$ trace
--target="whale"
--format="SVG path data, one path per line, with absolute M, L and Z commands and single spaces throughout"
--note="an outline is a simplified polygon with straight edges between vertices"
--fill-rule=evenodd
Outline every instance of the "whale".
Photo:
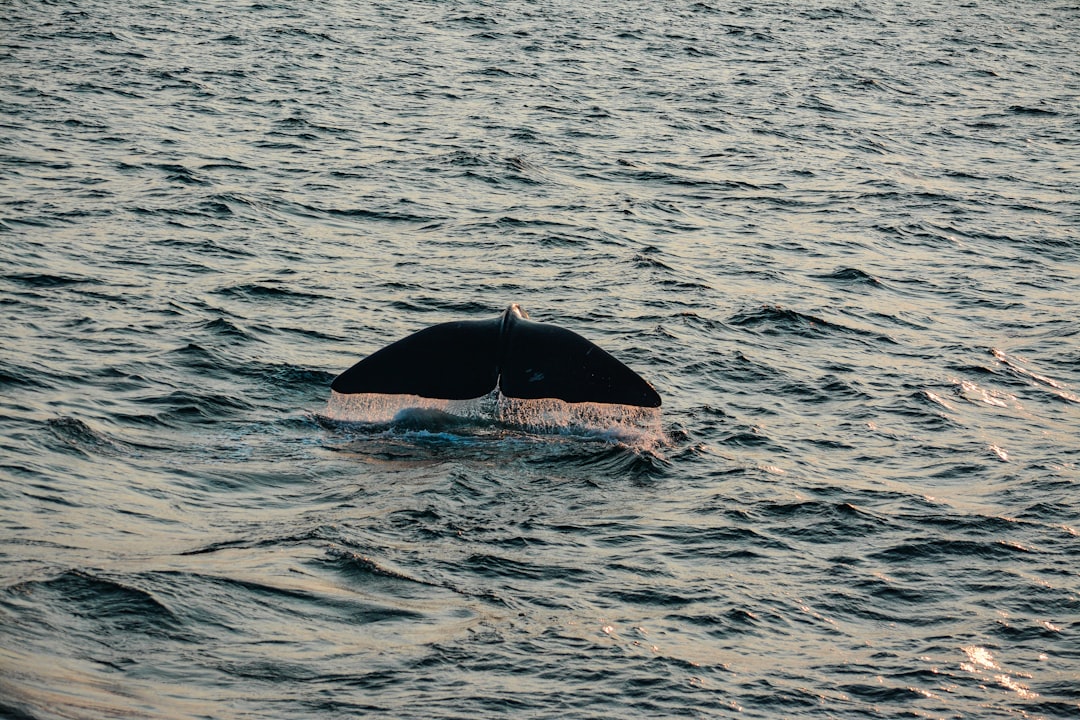
M 660 408 L 662 399 L 653 386 L 609 353 L 573 331 L 529 319 L 528 313 L 514 302 L 496 318 L 446 322 L 422 329 L 369 355 L 338 375 L 331 383 L 331 391 L 344 395 L 363 394 L 413 395 L 432 399 L 465 400 L 480 398 L 496 391 L 507 397 L 526 400 L 552 398 L 568 403 L 594 403 Z

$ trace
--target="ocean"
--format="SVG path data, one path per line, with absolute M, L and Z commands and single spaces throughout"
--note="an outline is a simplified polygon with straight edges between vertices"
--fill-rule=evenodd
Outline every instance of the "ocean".
M 19 719 L 98 718 L 1080 718 L 1080 6 L 1071 0 L 662 2 L 421 0 L 417 2 L 10 0 L 0 10 L 0 717 Z M 604 348 L 655 386 L 664 405 L 646 425 L 478 415 L 452 422 L 343 415 L 329 388 L 334 376 L 388 343 L 440 322 L 493 319 L 511 302 Z

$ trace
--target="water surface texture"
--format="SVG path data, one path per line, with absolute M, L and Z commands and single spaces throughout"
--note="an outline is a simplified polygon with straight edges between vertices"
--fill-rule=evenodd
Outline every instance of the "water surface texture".
M 1072 0 L 943 2 L 427 1 L 132 2 L 15 0 L 3 4 L 0 42 L 0 715 L 15 718 L 391 717 L 396 718 L 1078 718 L 1080 706 L 1080 8 Z M 341 424 L 326 413 L 331 378 L 371 351 L 434 322 L 494 317 L 510 302 L 596 342 L 652 382 L 664 398 L 660 429 L 645 437 L 494 421 Z

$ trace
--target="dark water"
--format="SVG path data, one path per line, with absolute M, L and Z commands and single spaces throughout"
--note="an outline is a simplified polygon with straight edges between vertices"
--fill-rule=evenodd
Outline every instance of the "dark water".
M 1080 9 L 1075 2 L 469 2 L 15 2 L 0 6 L 0 712 L 14 718 L 395 717 L 1077 718 L 1080 708 Z M 662 434 L 635 443 L 609 434 L 518 429 L 498 424 L 361 426 L 321 421 L 332 378 L 358 358 L 407 333 L 443 320 L 492 317 L 510 302 L 592 339 L 647 377 L 664 396 Z

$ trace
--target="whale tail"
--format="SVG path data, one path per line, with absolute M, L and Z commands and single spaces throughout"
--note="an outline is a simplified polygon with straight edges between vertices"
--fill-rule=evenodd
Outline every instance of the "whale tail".
M 488 320 L 447 322 L 423 329 L 366 357 L 335 378 L 330 389 L 341 394 L 371 393 L 415 395 L 428 398 L 464 400 L 482 397 L 497 388 L 507 397 L 521 399 L 555 398 L 568 403 L 602 403 L 658 408 L 662 399 L 649 383 L 607 352 L 570 330 L 532 321 L 518 305 L 511 304 L 499 317 Z

